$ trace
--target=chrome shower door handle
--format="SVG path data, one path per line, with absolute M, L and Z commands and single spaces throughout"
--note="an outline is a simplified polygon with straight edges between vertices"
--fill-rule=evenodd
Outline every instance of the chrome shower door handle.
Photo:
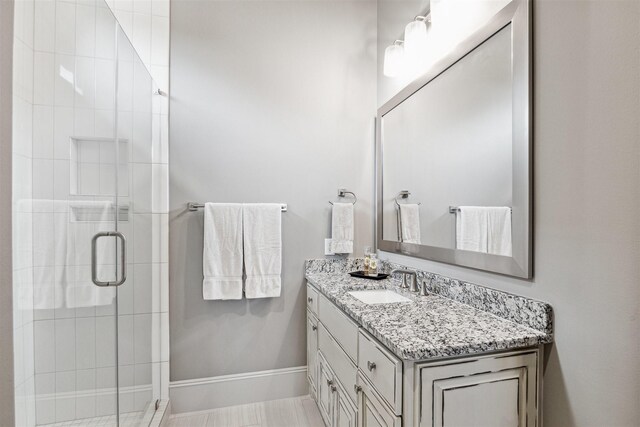
M 126 280 L 127 275 L 126 272 L 126 238 L 121 232 L 115 231 L 109 231 L 105 232 L 100 232 L 93 236 L 91 243 L 91 266 L 92 282 L 97 286 L 103 287 L 114 286 L 121 286 Z M 97 273 L 97 240 L 102 237 L 115 237 L 120 239 L 121 245 L 120 257 L 121 269 L 121 278 L 115 281 L 99 281 Z

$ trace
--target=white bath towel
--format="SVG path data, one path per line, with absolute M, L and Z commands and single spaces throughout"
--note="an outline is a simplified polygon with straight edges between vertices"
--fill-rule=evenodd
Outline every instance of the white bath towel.
M 332 252 L 336 254 L 348 254 L 353 253 L 354 225 L 354 207 L 352 203 L 344 203 L 334 202 L 332 210 L 332 238 L 330 246 Z
M 456 245 L 457 249 L 508 256 L 511 256 L 511 211 L 509 207 L 492 207 L 460 206 L 456 218 Z
M 281 233 L 281 204 L 243 204 L 244 251 L 244 262 L 246 274 L 245 295 L 248 299 L 258 298 L 279 297 L 281 293 L 282 240 Z
M 88 201 L 34 200 L 33 204 L 35 212 L 34 217 L 33 258 L 34 266 L 33 289 L 33 309 L 77 308 L 109 305 L 113 303 L 115 295 L 115 287 L 98 287 L 91 281 L 91 240 L 98 231 L 114 230 L 113 203 L 109 201 Z M 116 270 L 114 238 L 103 237 L 98 241 L 97 260 L 98 278 L 104 281 L 115 280 Z
M 488 238 L 487 248 L 488 253 L 512 257 L 512 239 L 511 208 L 507 207 L 492 207 L 487 209 L 488 223 L 488 230 L 487 234 Z
M 399 208 L 400 212 L 402 242 L 406 243 L 421 244 L 420 214 L 419 205 L 414 203 L 408 204 L 402 203 Z
M 208 300 L 229 300 L 242 298 L 243 251 L 242 228 L 242 204 L 228 204 L 206 203 L 204 209 L 203 269 L 203 299 Z

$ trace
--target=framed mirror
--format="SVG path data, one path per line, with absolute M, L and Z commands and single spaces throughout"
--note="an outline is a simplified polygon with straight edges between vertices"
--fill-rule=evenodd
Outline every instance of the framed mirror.
M 513 0 L 489 21 L 391 99 L 378 110 L 376 136 L 377 210 L 376 231 L 378 250 L 401 254 L 524 278 L 532 278 L 531 60 L 531 0 Z

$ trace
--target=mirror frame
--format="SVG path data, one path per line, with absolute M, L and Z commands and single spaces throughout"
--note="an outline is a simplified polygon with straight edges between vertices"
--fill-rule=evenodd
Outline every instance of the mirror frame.
M 430 67 L 428 71 L 410 83 L 378 109 L 376 124 L 376 234 L 377 250 L 404 255 L 523 278 L 533 278 L 533 209 L 532 133 L 531 128 L 532 106 L 532 24 L 532 0 L 512 0 L 482 27 L 456 46 L 445 56 Z M 384 116 L 510 23 L 512 27 L 512 129 L 513 163 L 512 184 L 513 188 L 512 219 L 513 236 L 518 236 L 513 242 L 513 256 L 509 257 L 454 249 L 384 240 L 383 235 L 383 149 L 382 133 Z

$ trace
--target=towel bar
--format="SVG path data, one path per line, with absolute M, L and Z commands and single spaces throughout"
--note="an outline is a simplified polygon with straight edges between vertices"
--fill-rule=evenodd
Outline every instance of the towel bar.
M 449 213 L 454 214 L 455 214 L 460 211 L 460 207 L 456 206 L 449 206 Z M 512 212 L 512 208 L 509 208 L 511 212 Z
M 205 204 L 204 203 L 196 202 L 188 202 L 187 205 L 187 209 L 190 211 L 196 211 L 199 209 L 204 208 Z M 286 212 L 288 207 L 287 204 L 281 204 L 281 210 L 282 212 Z

